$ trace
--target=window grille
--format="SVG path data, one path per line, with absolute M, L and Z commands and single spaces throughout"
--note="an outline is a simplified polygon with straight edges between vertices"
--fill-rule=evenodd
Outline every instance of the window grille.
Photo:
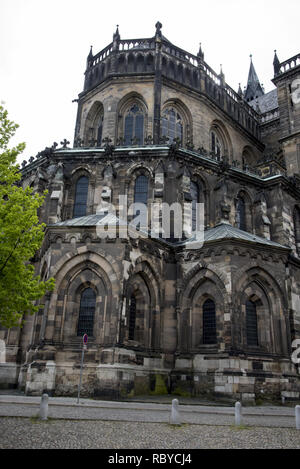
M 89 336 L 93 336 L 93 332 L 94 318 L 96 302 L 96 295 L 93 289 L 88 288 L 83 291 L 81 298 L 80 305 L 79 318 L 77 332 L 77 336 L 83 336 L 85 333 Z
M 143 146 L 144 140 L 144 114 L 140 107 L 135 103 L 127 112 L 125 117 L 124 130 L 124 144 L 129 146 L 132 145 L 132 141 L 135 139 L 136 143 Z
M 215 304 L 213 300 L 207 299 L 203 305 L 203 344 L 216 344 L 217 342 L 216 331 L 216 317 Z
M 136 297 L 133 295 L 132 295 L 130 300 L 129 317 L 129 327 L 128 336 L 129 340 L 134 340 L 135 333 L 136 317 Z
M 76 186 L 75 197 L 75 199 L 73 217 L 75 218 L 83 216 L 87 215 L 86 214 L 87 203 L 88 189 L 89 179 L 85 176 L 83 176 L 78 179 Z
M 192 231 L 195 232 L 197 228 L 197 204 L 199 201 L 199 189 L 197 183 L 191 181 L 190 191 L 192 200 Z
M 258 340 L 257 319 L 256 305 L 253 301 L 247 300 L 246 303 L 246 325 L 247 341 L 247 345 L 252 346 L 258 346 Z

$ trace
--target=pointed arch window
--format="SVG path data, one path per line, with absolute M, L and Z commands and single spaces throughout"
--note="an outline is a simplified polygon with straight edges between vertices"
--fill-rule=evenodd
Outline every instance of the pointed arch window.
M 145 117 L 142 108 L 135 103 L 127 110 L 124 121 L 124 144 L 129 146 L 133 143 L 140 144 L 138 145 L 143 145 L 144 141 L 144 119 Z
M 83 176 L 78 179 L 78 180 L 76 184 L 75 194 L 75 198 L 73 216 L 75 218 L 79 217 L 87 215 L 86 214 L 87 205 L 88 189 L 89 181 L 88 177 L 84 176 Z
M 168 137 L 170 142 L 173 142 L 174 138 L 178 138 L 182 144 L 183 140 L 183 120 L 181 116 L 176 109 L 172 108 L 168 108 L 162 113 L 161 130 L 161 137 Z
M 247 345 L 252 346 L 258 346 L 258 336 L 257 321 L 257 317 L 256 304 L 252 301 L 247 299 L 246 304 L 246 327 Z
M 243 197 L 238 197 L 237 202 L 237 225 L 240 230 L 246 231 L 246 206 L 245 201 Z
M 213 300 L 207 299 L 203 305 L 203 344 L 217 344 L 216 325 L 216 313 L 215 304 Z
M 211 138 L 211 152 L 218 157 L 222 157 L 221 156 L 223 153 L 223 144 L 221 138 L 218 133 L 214 130 L 212 130 L 210 134 Z
M 93 336 L 94 319 L 96 303 L 96 294 L 92 288 L 87 288 L 82 292 L 81 297 L 80 305 L 79 318 L 77 332 L 77 336 L 83 336 L 85 333 L 89 336 Z

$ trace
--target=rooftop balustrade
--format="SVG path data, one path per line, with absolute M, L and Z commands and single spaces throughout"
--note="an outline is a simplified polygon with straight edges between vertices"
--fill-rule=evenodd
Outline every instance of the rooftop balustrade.
M 204 93 L 241 125 L 259 139 L 259 129 L 260 115 L 239 96 L 224 80 L 224 75 L 218 75 L 201 57 L 189 53 L 162 38 L 161 45 L 162 64 L 161 69 L 162 76 L 178 82 L 199 92 Z M 156 60 L 155 62 L 156 46 L 155 38 L 143 38 L 121 40 L 111 43 L 96 55 L 88 57 L 87 69 L 85 73 L 85 80 L 84 91 L 86 92 L 93 88 L 110 76 L 134 74 L 155 74 Z

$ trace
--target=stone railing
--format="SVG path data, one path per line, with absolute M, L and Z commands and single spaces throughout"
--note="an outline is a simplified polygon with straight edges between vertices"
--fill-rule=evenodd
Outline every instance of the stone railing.
M 268 111 L 262 114 L 261 113 L 260 120 L 263 125 L 264 124 L 271 121 L 279 118 L 279 110 L 280 109 L 276 108 L 275 109 Z
M 224 76 L 219 75 L 202 59 L 181 49 L 162 39 L 161 43 L 162 59 L 162 75 L 194 89 L 205 93 L 235 120 L 257 138 L 259 138 L 259 125 L 260 119 L 259 114 L 242 99 L 224 80 Z M 91 89 L 112 75 L 135 74 L 155 74 L 155 38 L 143 38 L 141 39 L 134 39 L 120 40 L 116 43 L 111 43 L 97 54 L 88 60 L 88 65 L 85 74 L 85 82 L 84 91 Z M 204 84 L 201 85 L 201 77 Z
M 292 69 L 300 65 L 300 53 L 293 57 L 281 63 L 280 64 L 279 69 L 279 73 L 276 75 L 287 72 Z

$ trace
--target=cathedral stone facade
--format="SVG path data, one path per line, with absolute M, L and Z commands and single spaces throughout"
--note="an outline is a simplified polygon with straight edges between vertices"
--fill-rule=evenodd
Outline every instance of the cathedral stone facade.
M 78 109 L 73 147 L 65 140 L 46 149 L 22 165 L 23 184 L 41 192 L 47 189 L 48 194 L 39 214 L 47 226 L 43 245 L 33 260 L 37 273 L 43 280 L 53 276 L 56 283 L 54 291 L 43 297 L 39 314 L 27 317 L 23 327 L 0 331 L 0 339 L 5 340 L 5 358 L 0 365 L 0 386 L 21 388 L 28 394 L 76 395 L 79 380 L 83 333 L 88 335 L 82 381 L 82 395 L 115 398 L 145 394 L 168 394 L 234 399 L 253 402 L 258 399 L 299 399 L 300 388 L 298 366 L 291 359 L 295 339 L 300 338 L 300 101 L 299 96 L 300 54 L 281 63 L 275 51 L 273 91 L 265 93 L 251 61 L 247 87 L 236 92 L 226 83 L 223 71 L 216 73 L 205 63 L 203 49 L 195 56 L 174 45 L 162 35 L 161 24 L 157 22 L 154 38 L 122 40 L 117 27 L 112 43 L 94 56 L 92 48 L 87 58 L 83 92 L 78 95 Z M 185 209 L 190 216 L 180 219 L 180 212 L 170 211 L 170 232 L 164 237 L 161 207 L 163 203 Z M 146 205 L 154 223 L 150 230 L 148 217 L 140 218 L 138 229 L 131 232 L 128 225 L 142 214 L 131 209 L 134 202 Z M 204 238 L 202 243 L 195 242 L 196 203 L 204 207 Z M 183 226 L 183 235 L 178 237 L 174 226 Z

